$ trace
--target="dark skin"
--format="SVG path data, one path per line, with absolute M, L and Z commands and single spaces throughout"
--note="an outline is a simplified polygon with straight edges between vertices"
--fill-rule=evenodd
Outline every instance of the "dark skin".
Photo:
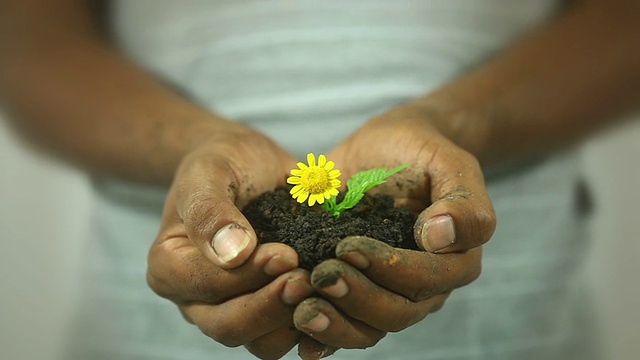
M 266 136 L 198 106 L 170 90 L 113 48 L 101 35 L 99 22 L 86 0 L 2 0 L 0 6 L 0 99 L 26 137 L 99 175 L 170 186 L 160 231 L 149 252 L 148 281 L 154 291 L 175 303 L 186 318 L 214 340 L 229 346 L 243 345 L 259 358 L 278 358 L 295 346 L 303 359 L 315 359 L 341 348 L 371 347 L 388 332 L 403 330 L 440 308 L 452 291 L 473 281 L 480 273 L 481 245 L 489 240 L 495 227 L 495 215 L 485 187 L 480 165 L 498 164 L 548 153 L 569 145 L 609 123 L 619 115 L 637 106 L 640 96 L 640 48 L 636 44 L 640 34 L 640 2 L 620 0 L 590 0 L 569 2 L 563 14 L 469 73 L 412 102 L 400 105 L 372 119 L 328 154 L 346 178 L 360 169 L 409 163 L 409 170 L 397 175 L 403 187 L 384 186 L 379 189 L 420 212 L 415 229 L 416 241 L 424 253 L 389 248 L 373 239 L 347 238 L 338 246 L 337 259 L 320 264 L 311 274 L 298 268 L 298 257 L 292 249 L 281 244 L 258 245 L 252 228 L 238 209 L 254 197 L 281 184 L 296 160 Z M 356 305 L 369 298 L 381 311 L 363 311 Z M 312 297 L 315 290 L 324 297 Z

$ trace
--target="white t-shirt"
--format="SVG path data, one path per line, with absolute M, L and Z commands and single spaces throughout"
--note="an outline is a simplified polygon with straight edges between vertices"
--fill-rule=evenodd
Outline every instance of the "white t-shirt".
M 125 53 L 191 98 L 225 116 L 236 119 L 266 133 L 299 158 L 308 152 L 325 152 L 371 117 L 395 105 L 420 96 L 476 65 L 552 17 L 558 11 L 556 0 L 486 0 L 322 1 L 300 0 L 253 1 L 221 0 L 212 1 L 129 0 L 113 2 L 112 19 L 115 37 Z M 580 179 L 580 170 L 573 153 L 567 153 L 501 169 L 488 169 L 487 181 L 499 220 L 495 236 L 485 247 L 482 275 L 475 283 L 453 292 L 442 310 L 409 329 L 388 336 L 370 350 L 338 350 L 333 359 L 598 359 L 590 314 L 579 271 L 585 250 L 581 216 L 576 210 L 576 185 Z M 157 232 L 165 190 L 144 188 L 103 179 L 94 181 L 98 197 L 94 213 L 95 238 L 87 252 L 86 287 L 70 343 L 69 359 L 253 359 L 244 348 L 228 349 L 201 334 L 197 328 L 184 322 L 175 305 L 153 294 L 145 282 L 146 253 Z M 295 348 L 286 358 L 297 359 Z

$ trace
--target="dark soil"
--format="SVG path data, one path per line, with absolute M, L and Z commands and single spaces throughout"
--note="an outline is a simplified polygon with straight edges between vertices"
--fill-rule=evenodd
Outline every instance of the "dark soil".
M 246 206 L 243 212 L 257 232 L 259 243 L 280 242 L 293 247 L 299 254 L 301 267 L 310 270 L 324 260 L 335 257 L 335 249 L 338 242 L 348 236 L 367 236 L 384 242 L 392 246 L 416 250 L 418 249 L 413 238 L 413 227 L 416 217 L 410 209 L 393 207 L 393 198 L 387 195 L 366 195 L 356 207 L 345 211 L 337 218 L 323 209 L 321 205 L 310 207 L 305 203 L 299 204 L 289 194 L 290 187 L 282 187 L 272 192 L 264 193 Z

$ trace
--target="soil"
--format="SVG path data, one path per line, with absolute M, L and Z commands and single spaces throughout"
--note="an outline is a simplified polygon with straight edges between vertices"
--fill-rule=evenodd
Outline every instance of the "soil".
M 413 227 L 416 217 L 409 208 L 394 207 L 393 198 L 387 195 L 367 195 L 353 208 L 345 211 L 337 218 L 318 205 L 311 207 L 305 203 L 301 204 L 296 202 L 289 193 L 290 187 L 286 186 L 261 195 L 245 207 L 243 212 L 254 228 L 260 243 L 281 242 L 294 248 L 300 256 L 300 267 L 310 270 L 324 260 L 335 257 L 335 249 L 338 242 L 348 236 L 365 236 L 380 240 L 394 247 L 418 250 L 413 237 Z

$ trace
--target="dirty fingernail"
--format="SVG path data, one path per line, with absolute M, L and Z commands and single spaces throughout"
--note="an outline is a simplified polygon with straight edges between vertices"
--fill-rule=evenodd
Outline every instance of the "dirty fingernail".
M 263 270 L 266 275 L 274 276 L 282 274 L 297 267 L 297 262 L 293 259 L 291 259 L 281 255 L 275 255 L 264 265 Z
M 361 253 L 357 251 L 352 251 L 341 255 L 339 258 L 343 260 L 360 270 L 365 270 L 371 265 L 369 259 Z
M 232 260 L 247 247 L 251 239 L 249 233 L 241 226 L 237 224 L 229 224 L 218 231 L 214 236 L 211 243 L 213 249 L 215 253 L 222 262 L 228 262 Z
M 452 217 L 448 215 L 440 215 L 429 220 L 423 225 L 421 239 L 422 244 L 425 250 L 431 252 L 438 252 L 454 244 L 455 242 L 455 232 L 454 223 Z
M 321 289 L 322 292 L 331 296 L 335 298 L 341 298 L 348 294 L 349 289 L 347 284 L 346 283 L 343 278 L 338 278 L 335 284 L 325 287 Z
M 298 279 L 289 279 L 285 285 L 281 295 L 281 298 L 284 303 L 288 305 L 296 305 L 308 297 L 314 292 L 310 284 Z
M 323 358 L 331 354 L 331 348 L 325 345 L 319 353 L 319 359 Z
M 308 332 L 315 333 L 321 332 L 325 330 L 329 327 L 330 323 L 329 319 L 326 315 L 320 312 L 318 314 L 305 324 L 301 327 Z
M 318 348 L 315 353 L 315 357 L 312 359 L 316 360 L 324 358 L 329 352 L 329 348 L 326 345 L 321 348 Z

